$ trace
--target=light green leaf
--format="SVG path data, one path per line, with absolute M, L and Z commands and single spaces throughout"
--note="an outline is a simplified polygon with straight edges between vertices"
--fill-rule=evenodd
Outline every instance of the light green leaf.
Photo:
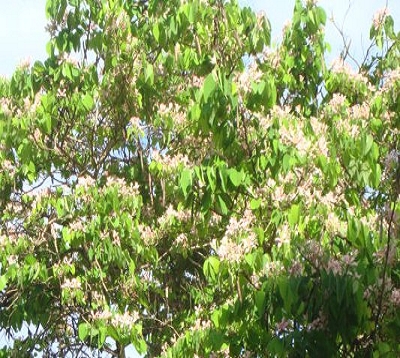
M 7 279 L 5 275 L 1 275 L 0 278 L 0 291 L 1 291 L 6 287 L 7 283 Z
M 218 199 L 221 211 L 223 215 L 226 215 L 228 213 L 228 209 L 225 202 L 220 195 L 219 197 L 218 195 Z
M 296 204 L 294 204 L 293 206 L 292 204 L 288 217 L 289 224 L 292 228 L 293 227 L 298 223 L 300 215 L 300 206 Z
M 154 83 L 154 70 L 152 64 L 148 63 L 145 69 L 145 81 L 151 85 Z
M 210 96 L 215 90 L 216 86 L 216 82 L 215 81 L 212 73 L 210 73 L 206 78 L 203 85 L 203 91 L 204 101 L 207 102 L 207 101 Z
M 78 329 L 78 335 L 80 340 L 84 341 L 87 337 L 89 333 L 89 328 L 90 330 L 89 324 L 85 323 L 80 323 Z
M 191 171 L 187 169 L 184 169 L 181 174 L 180 182 L 180 186 L 185 197 L 187 197 L 188 192 L 187 191 L 188 187 L 192 185 L 192 178 Z
M 266 295 L 264 291 L 256 291 L 255 294 L 255 301 L 257 309 L 257 312 L 260 318 L 264 313 L 265 307 L 265 297 Z
M 230 169 L 229 170 L 229 178 L 234 186 L 237 187 L 242 183 L 243 177 L 244 177 L 243 172 L 240 172 L 233 168 L 232 168 Z
M 84 107 L 87 111 L 89 111 L 93 108 L 94 104 L 94 102 L 93 97 L 89 94 L 85 94 L 85 95 L 82 100 L 82 103 Z
M 261 204 L 262 200 L 260 199 L 252 199 L 250 203 L 250 208 L 253 210 L 255 210 L 259 208 Z
M 157 23 L 156 22 L 153 26 L 152 30 L 154 37 L 157 42 L 159 42 L 160 35 L 159 24 Z
M 206 259 L 206 260 L 203 265 L 203 270 L 204 274 L 209 280 L 214 281 L 219 273 L 220 263 L 219 259 L 215 256 L 211 256 Z

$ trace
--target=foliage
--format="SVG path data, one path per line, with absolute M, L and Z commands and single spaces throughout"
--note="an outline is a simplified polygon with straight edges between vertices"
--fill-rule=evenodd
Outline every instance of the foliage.
M 384 11 L 377 14 L 372 28 L 370 52 L 357 72 L 342 57 L 329 67 L 323 59 L 328 47 L 324 40 L 325 11 L 313 2 L 296 1 L 292 22 L 284 29 L 282 43 L 271 49 L 269 20 L 247 8 L 240 8 L 236 1 L 47 0 L 50 36 L 47 61 L 21 65 L 10 79 L 0 80 L 0 248 L 0 327 L 14 340 L 14 346 L 2 349 L 0 356 L 83 356 L 105 353 L 120 358 L 129 343 L 146 356 L 187 357 L 192 356 L 399 357 L 400 301 L 399 228 L 400 160 L 399 133 L 400 123 L 400 34 L 394 32 L 392 17 Z

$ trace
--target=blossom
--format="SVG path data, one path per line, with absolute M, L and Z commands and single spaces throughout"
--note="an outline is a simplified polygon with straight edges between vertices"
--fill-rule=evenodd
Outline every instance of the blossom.
M 175 210 L 171 204 L 170 204 L 165 212 L 162 216 L 158 218 L 158 222 L 160 226 L 165 226 L 172 223 L 176 220 L 176 221 L 181 222 L 188 221 L 191 217 L 191 212 L 188 210 Z
M 400 162 L 400 151 L 396 150 L 391 150 L 387 155 L 385 159 L 385 167 L 386 171 L 390 171 L 398 166 Z
M 168 172 L 172 172 L 176 170 L 179 166 L 190 167 L 190 163 L 188 158 L 187 156 L 180 153 L 179 153 L 175 155 L 171 156 L 165 153 L 164 154 L 160 154 L 157 150 L 153 150 L 152 157 L 153 161 L 162 164 L 164 171 Z
M 12 162 L 9 160 L 4 160 L 1 162 L 1 166 L 4 171 L 8 172 L 8 173 L 12 178 L 15 175 L 16 171 L 16 169 Z
M 75 221 L 74 221 L 71 223 L 69 225 L 70 230 L 74 232 L 81 232 L 85 231 L 85 228 L 81 220 L 79 219 Z
M 194 331 L 207 329 L 211 327 L 211 321 L 209 320 L 204 320 L 200 318 L 197 318 L 195 321 L 194 325 L 189 329 L 192 331 Z
M 7 258 L 7 262 L 9 266 L 16 264 L 18 264 L 18 256 L 16 255 L 8 255 Z
M 299 276 L 302 274 L 303 270 L 303 264 L 300 262 L 296 260 L 295 260 L 289 268 L 288 271 L 291 276 Z
M 146 245 L 151 245 L 154 243 L 156 236 L 155 232 L 151 229 L 151 227 L 143 225 L 144 224 L 139 224 L 138 227 L 139 234 L 141 238 Z
M 327 264 L 327 270 L 331 272 L 335 275 L 339 275 L 342 274 L 342 265 L 339 260 L 338 260 L 334 258 L 330 258 Z
M 374 14 L 373 19 L 373 25 L 375 30 L 378 30 L 379 28 L 383 23 L 388 14 L 388 9 L 385 7 L 380 9 Z
M 106 308 L 106 310 L 95 312 L 97 313 L 92 313 L 92 318 L 95 320 L 107 320 L 111 319 L 112 315 L 112 313 L 108 310 Z
M 390 300 L 394 306 L 400 306 L 400 289 L 394 289 L 391 293 Z
M 10 99 L 6 98 L 0 98 L 0 110 L 8 117 L 12 116 L 13 112 L 12 109 L 12 105 Z
M 333 112 L 339 113 L 346 102 L 346 98 L 344 95 L 336 93 L 334 93 L 331 100 L 330 99 L 329 106 L 335 111 Z
M 186 234 L 184 233 L 180 233 L 182 234 L 179 234 L 175 241 L 175 243 L 183 247 L 188 247 L 188 239 Z
M 283 125 L 280 125 L 279 130 L 279 134 L 281 138 L 282 143 L 286 145 L 295 147 L 302 156 L 307 155 L 308 152 L 312 145 L 309 139 L 305 135 L 301 127 L 297 124 L 287 126 Z
M 386 92 L 394 88 L 395 84 L 400 81 L 400 69 L 396 68 L 396 69 L 388 71 L 385 75 L 384 78 L 384 83 L 382 89 L 383 92 Z
M 256 62 L 252 61 L 247 70 L 242 72 L 238 78 L 237 80 L 238 82 L 239 87 L 242 91 L 247 92 L 251 90 L 251 83 L 256 83 L 260 81 L 263 75 L 263 73 L 258 67 Z
M 334 60 L 332 64 L 331 69 L 332 74 L 342 75 L 346 76 L 350 83 L 359 82 L 366 84 L 368 84 L 368 79 L 362 74 L 352 69 L 352 67 L 346 63 L 345 63 L 343 58 L 339 58 Z
M 140 194 L 139 190 L 139 186 L 137 182 L 128 184 L 124 179 L 112 176 L 107 176 L 106 183 L 106 188 L 113 187 L 118 187 L 118 191 L 120 195 L 125 197 L 128 196 L 136 196 Z
M 77 187 L 84 188 L 82 189 L 87 190 L 95 185 L 96 181 L 91 177 L 87 175 L 83 176 L 78 177 L 77 183 Z
M 62 54 L 58 61 L 59 65 L 60 65 L 63 63 L 71 64 L 73 66 L 78 66 L 79 62 L 77 59 L 72 57 L 71 54 L 67 53 L 62 53 Z
M 275 327 L 279 334 L 280 333 L 284 331 L 289 327 L 290 323 L 290 321 L 284 318 L 282 318 L 282 320 L 278 323 L 276 325 L 276 327 Z
M 131 327 L 133 325 L 139 320 L 139 315 L 136 311 L 132 312 L 125 311 L 123 315 L 118 313 L 113 316 L 111 320 L 111 324 L 122 329 L 127 329 Z
M 29 68 L 31 65 L 31 59 L 29 57 L 24 59 L 19 63 L 18 68 L 22 70 L 29 69 Z
M 225 235 L 217 246 L 215 239 L 212 244 L 216 249 L 217 254 L 221 260 L 223 260 L 234 263 L 238 263 L 243 259 L 244 255 L 252 250 L 252 248 L 256 247 L 256 242 L 254 233 L 250 233 L 249 235 L 244 238 L 238 243 Z
M 287 244 L 290 242 L 291 232 L 290 228 L 289 228 L 288 224 L 285 224 L 279 228 L 277 237 L 275 239 L 275 243 L 276 243 L 278 247 L 280 247 L 285 244 Z
M 223 237 L 217 248 L 217 254 L 221 260 L 225 260 L 231 262 L 239 262 L 242 258 L 242 254 L 240 250 L 240 246 L 238 244 L 226 237 Z M 215 245 L 215 241 L 214 244 L 212 245 Z
M 307 325 L 307 331 L 318 330 L 322 330 L 326 327 L 327 323 L 327 320 L 325 314 L 321 311 L 320 310 L 318 317 L 312 321 L 312 322 Z
M 71 278 L 73 279 L 66 279 L 61 286 L 62 289 L 67 289 L 76 290 L 81 288 L 81 284 L 80 280 L 76 278 Z
M 356 104 L 352 106 L 348 109 L 348 115 L 353 118 L 368 119 L 370 115 L 370 107 L 368 103 L 364 102 L 361 104 Z
M 292 26 L 292 22 L 288 19 L 286 19 L 283 25 L 283 29 L 282 31 L 284 35 L 288 30 L 290 30 L 291 26 Z
M 334 234 L 340 233 L 344 234 L 347 230 L 347 224 L 339 219 L 337 215 L 330 211 L 327 218 L 325 222 L 325 224 L 327 231 Z
M 186 121 L 186 115 L 178 104 L 171 102 L 167 104 L 161 103 L 158 108 L 158 113 L 162 116 L 164 116 L 171 117 L 176 125 L 178 126 L 182 126 Z

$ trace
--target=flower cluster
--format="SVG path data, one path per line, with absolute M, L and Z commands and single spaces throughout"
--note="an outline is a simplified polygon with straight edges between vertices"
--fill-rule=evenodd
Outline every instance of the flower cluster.
M 343 111 L 342 110 L 346 103 L 346 97 L 343 95 L 338 93 L 334 93 L 331 100 L 330 99 L 329 105 L 334 112 L 339 114 Z
M 327 324 L 327 318 L 325 314 L 321 311 L 320 310 L 318 317 L 311 322 L 307 325 L 307 331 L 323 330 L 326 328 Z
M 190 328 L 191 331 L 204 330 L 210 328 L 211 328 L 211 321 L 209 320 L 204 320 L 200 318 L 197 318 L 195 321 L 194 325 Z
M 142 240 L 145 244 L 145 245 L 150 246 L 154 244 L 156 239 L 156 234 L 152 229 L 150 226 L 146 226 L 142 224 L 139 224 L 138 227 L 139 234 Z
M 275 243 L 276 243 L 278 247 L 281 247 L 283 245 L 288 244 L 290 243 L 291 233 L 291 229 L 290 229 L 288 224 L 286 222 L 284 225 L 280 226 L 277 232 L 277 235 L 275 239 Z
M 87 175 L 86 176 L 82 176 L 78 177 L 77 184 L 77 188 L 81 188 L 85 191 L 86 191 L 93 187 L 96 183 L 96 181 L 91 177 Z
M 113 313 L 108 309 L 104 309 L 106 310 L 98 311 L 92 314 L 92 319 L 96 321 L 96 320 L 100 320 L 109 322 L 115 327 L 119 328 L 123 330 L 131 328 L 139 319 L 139 315 L 136 311 L 132 312 L 127 311 L 122 314 L 118 313 Z
M 137 196 L 140 194 L 139 189 L 139 185 L 136 183 L 129 183 L 128 185 L 124 179 L 115 177 L 113 176 L 107 176 L 105 188 L 116 187 L 118 188 L 118 191 L 120 195 L 124 197 L 133 196 Z
M 81 289 L 81 282 L 80 280 L 76 278 L 71 278 L 73 279 L 67 279 L 62 283 L 61 288 L 63 289 L 76 290 Z
M 161 164 L 163 168 L 163 171 L 168 172 L 172 172 L 176 171 L 177 168 L 182 166 L 185 167 L 190 167 L 190 162 L 187 156 L 180 153 L 177 154 L 173 156 L 171 156 L 165 153 L 161 155 L 157 150 L 153 151 L 152 159 L 156 162 Z
M 399 307 L 400 305 L 400 289 L 394 289 L 391 294 L 390 299 L 390 300 L 394 306 Z
M 128 329 L 132 327 L 139 319 L 139 315 L 136 311 L 131 313 L 127 311 L 123 314 L 116 313 L 111 319 L 111 323 L 112 325 L 121 329 Z
M 251 227 L 254 217 L 250 210 L 246 210 L 242 218 L 238 221 L 236 217 L 231 217 L 228 225 L 226 229 L 225 234 L 218 245 L 215 239 L 214 241 L 213 239 L 212 246 L 216 251 L 221 260 L 225 260 L 231 262 L 240 262 L 246 253 L 248 253 L 257 246 L 256 236 Z
M 380 27 L 383 23 L 388 14 L 388 10 L 385 6 L 384 8 L 382 8 L 375 13 L 373 17 L 373 26 L 375 30 L 379 30 Z
M 163 227 L 176 221 L 179 222 L 185 222 L 191 219 L 191 212 L 188 210 L 175 210 L 172 205 L 169 205 L 167 209 L 163 215 L 158 218 L 158 224 L 162 227 Z
M 185 124 L 186 122 L 186 115 L 178 104 L 171 102 L 167 104 L 167 105 L 163 103 L 160 104 L 158 110 L 159 115 L 167 117 L 171 117 L 173 120 L 175 125 L 179 127 Z

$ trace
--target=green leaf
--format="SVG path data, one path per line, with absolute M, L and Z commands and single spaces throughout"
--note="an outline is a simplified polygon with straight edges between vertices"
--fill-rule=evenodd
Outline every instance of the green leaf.
M 83 341 L 86 339 L 89 334 L 90 328 L 88 323 L 80 323 L 78 329 L 78 335 L 80 340 Z
M 207 167 L 206 173 L 210 188 L 214 192 L 216 188 L 216 178 L 215 171 L 213 167 Z
M 192 178 L 191 171 L 187 169 L 184 169 L 181 174 L 180 182 L 180 186 L 185 197 L 187 197 L 187 190 L 192 184 Z
M 229 170 L 229 178 L 234 186 L 237 187 L 242 183 L 243 177 L 244 177 L 243 172 L 238 172 L 236 169 L 232 168 L 230 169 Z
M 371 149 L 374 142 L 373 137 L 371 135 L 367 135 L 365 138 L 365 140 L 363 142 L 362 150 L 362 154 L 363 156 L 367 155 L 370 150 Z
M 153 26 L 152 30 L 154 37 L 157 42 L 159 42 L 160 35 L 159 24 L 157 23 L 156 22 Z
M 204 274 L 210 281 L 214 281 L 219 273 L 220 263 L 219 259 L 215 256 L 211 256 L 206 259 L 206 260 L 203 265 L 203 270 Z
M 293 301 L 293 297 L 291 289 L 289 283 L 286 278 L 282 278 L 278 280 L 278 288 L 284 303 L 284 307 L 287 312 L 290 312 Z
M 288 215 L 288 218 L 289 224 L 292 228 L 298 223 L 300 215 L 300 206 L 296 204 L 292 205 Z
M 252 199 L 250 203 L 250 208 L 253 210 L 255 210 L 259 208 L 261 204 L 262 200 L 260 199 Z
M 282 166 L 284 171 L 286 172 L 290 169 L 291 165 L 291 156 L 287 154 L 285 154 L 283 158 L 283 161 Z
M 266 293 L 263 291 L 256 291 L 255 296 L 255 301 L 257 309 L 258 316 L 261 317 L 263 316 L 265 309 L 266 302 L 265 301 Z
M 226 187 L 227 179 L 227 171 L 225 167 L 223 168 L 221 168 L 218 170 L 220 179 L 221 181 L 221 186 L 224 193 L 228 192 L 227 191 Z
M 204 100 L 206 103 L 211 94 L 215 91 L 216 87 L 216 83 L 215 81 L 212 73 L 210 73 L 206 78 L 203 85 L 203 94 Z
M 0 291 L 1 291 L 6 287 L 7 283 L 7 279 L 5 275 L 1 275 L 3 276 L 0 276 Z
M 327 24 L 326 23 L 326 20 L 327 18 L 325 10 L 321 7 L 317 7 L 316 9 L 319 22 L 323 25 Z
M 211 318 L 211 320 L 214 324 L 216 328 L 219 328 L 220 324 L 220 317 L 222 316 L 222 312 L 220 310 L 216 310 L 212 313 Z
M 218 195 L 218 200 L 221 211 L 222 214 L 225 215 L 228 213 L 228 209 L 225 202 L 220 195 L 219 197 Z
M 153 85 L 154 81 L 154 70 L 152 64 L 148 63 L 145 69 L 145 80 L 147 84 Z
M 100 349 L 102 347 L 104 343 L 106 338 L 107 328 L 108 327 L 102 326 L 100 327 L 99 328 L 98 348 Z
M 93 108 L 94 104 L 94 102 L 93 97 L 89 94 L 85 94 L 85 95 L 82 100 L 82 103 L 84 107 L 87 111 L 89 111 Z

